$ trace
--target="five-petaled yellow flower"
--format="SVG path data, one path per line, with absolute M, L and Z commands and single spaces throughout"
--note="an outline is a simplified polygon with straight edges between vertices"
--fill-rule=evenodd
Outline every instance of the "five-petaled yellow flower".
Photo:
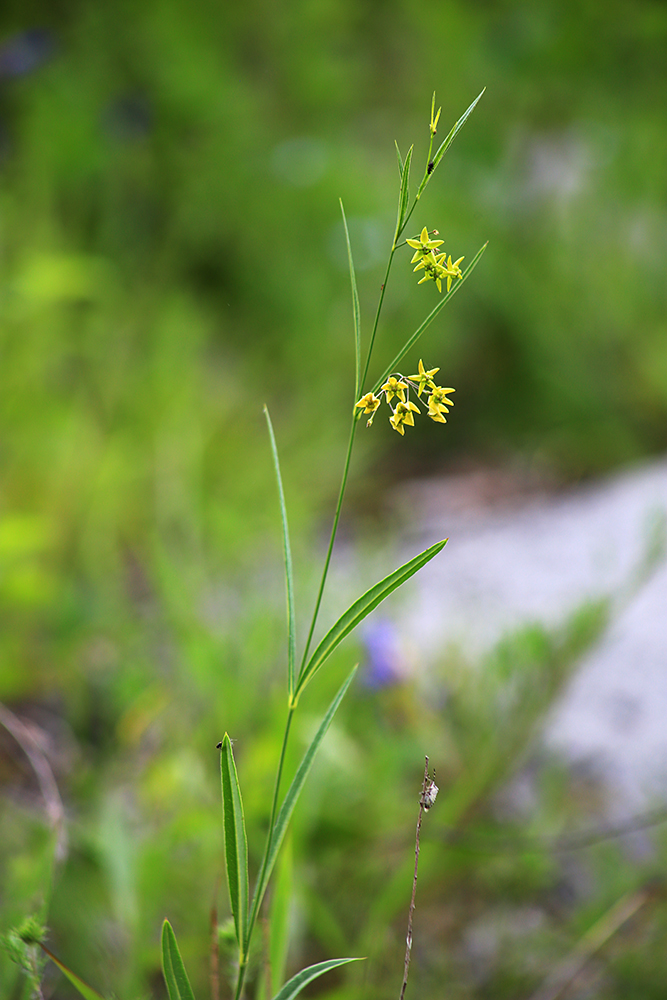
M 462 273 L 459 265 L 464 258 L 463 256 L 456 261 L 452 263 L 451 256 L 448 256 L 446 265 L 447 275 L 447 289 L 449 292 L 453 277 L 460 279 L 462 279 Z
M 399 379 L 392 375 L 386 381 L 379 391 L 386 394 L 387 403 L 390 403 L 395 394 L 403 404 L 405 401 L 405 394 L 408 387 L 407 383 Z
M 399 401 L 390 419 L 390 423 L 397 432 L 404 436 L 404 425 L 414 426 L 414 421 L 413 412 L 419 413 L 418 407 L 414 404 L 410 402 L 405 402 Z
M 447 423 L 443 413 L 449 412 L 449 407 L 453 406 L 453 401 L 446 395 L 456 390 L 449 388 L 434 386 L 428 400 L 429 407 L 428 414 L 434 421 L 438 422 Z
M 418 383 L 418 396 L 421 396 L 422 392 L 427 388 L 432 389 L 436 387 L 432 377 L 441 369 L 435 368 L 431 370 L 424 370 L 423 362 L 420 358 L 418 374 L 414 375 L 408 376 L 410 380 Z
M 418 283 L 420 284 L 430 280 L 434 280 L 439 291 L 442 292 L 442 281 L 447 279 L 447 291 L 449 291 L 454 277 L 461 279 L 462 273 L 459 265 L 464 258 L 460 258 L 455 262 L 445 253 L 437 255 L 432 251 L 429 256 L 424 256 L 415 267 L 413 271 L 424 269 L 425 273 Z
M 434 250 L 441 246 L 444 241 L 440 240 L 430 240 L 428 230 L 425 226 L 420 235 L 419 239 L 406 239 L 407 244 L 416 250 L 411 261 L 413 263 L 431 255 Z M 438 232 L 434 230 L 434 236 Z
M 367 422 L 367 427 L 370 427 L 373 421 L 374 414 L 382 402 L 373 392 L 370 392 L 365 395 L 355 404 L 355 408 L 363 408 L 364 415 L 370 414 L 369 420 Z

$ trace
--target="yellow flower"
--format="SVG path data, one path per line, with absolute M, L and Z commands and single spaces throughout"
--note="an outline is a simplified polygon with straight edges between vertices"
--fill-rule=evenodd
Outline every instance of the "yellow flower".
M 418 382 L 418 396 L 421 396 L 422 392 L 427 388 L 436 388 L 432 377 L 441 369 L 437 368 L 426 371 L 423 366 L 423 362 L 420 358 L 419 365 L 419 369 L 418 374 L 407 377 L 412 381 Z
M 367 422 L 367 427 L 371 426 L 375 412 L 380 405 L 381 401 L 373 392 L 370 392 L 365 395 L 355 404 L 355 408 L 363 408 L 364 415 L 370 414 L 370 418 Z
M 415 271 L 424 268 L 425 274 L 418 284 L 431 280 L 435 280 L 438 290 L 442 292 L 442 281 L 447 279 L 447 291 L 449 291 L 454 277 L 461 279 L 462 273 L 459 265 L 463 257 L 454 262 L 444 253 L 436 255 L 432 250 L 429 257 L 423 257 L 413 270 Z
M 391 424 L 396 431 L 404 436 L 404 425 L 414 426 L 414 421 L 413 412 L 419 413 L 418 407 L 414 404 L 410 402 L 405 402 L 399 401 L 392 415 L 389 419 Z
M 434 118 L 435 106 L 435 91 L 432 100 L 431 115 L 430 126 L 429 126 L 431 135 L 434 136 L 437 130 L 437 126 L 441 111 L 441 108 L 438 109 L 437 113 Z
M 425 226 L 420 235 L 419 239 L 406 239 L 406 243 L 417 251 L 413 256 L 411 263 L 415 262 L 429 256 L 435 249 L 442 245 L 444 241 L 438 240 L 433 240 L 429 239 L 429 234 L 428 230 Z M 434 230 L 434 235 L 437 235 L 437 230 Z
M 385 393 L 387 402 L 390 403 L 395 394 L 402 403 L 405 403 L 405 393 L 408 388 L 408 384 L 392 375 L 386 381 L 379 391 Z
M 447 281 L 447 291 L 451 290 L 450 289 L 453 277 L 460 279 L 462 278 L 462 273 L 459 265 L 464 258 L 463 256 L 453 263 L 452 262 L 451 256 L 449 256 L 446 263 Z
M 436 256 L 432 251 L 428 257 L 423 257 L 413 270 L 415 272 L 423 268 L 426 272 L 417 284 L 420 284 L 430 280 L 434 280 L 437 286 L 439 291 L 442 291 L 442 281 L 448 274 L 446 267 L 442 265 L 442 261 L 447 255 L 443 254 Z
M 453 388 L 449 388 L 434 386 L 428 400 L 428 415 L 436 422 L 440 422 L 447 423 L 443 413 L 449 412 L 449 407 L 453 406 L 453 401 L 446 395 L 455 391 Z

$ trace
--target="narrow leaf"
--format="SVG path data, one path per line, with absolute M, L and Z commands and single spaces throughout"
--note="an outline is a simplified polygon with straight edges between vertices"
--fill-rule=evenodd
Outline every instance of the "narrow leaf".
M 410 146 L 404 162 L 404 166 L 401 177 L 396 228 L 394 239 L 394 248 L 400 235 L 407 209 L 409 194 L 409 178 L 412 155 L 414 146 Z
M 439 147 L 432 161 L 434 165 L 431 172 L 432 174 L 442 158 L 460 129 L 461 129 L 483 95 L 486 88 L 484 88 L 452 128 Z
M 344 958 L 325 961 L 314 965 L 302 970 L 289 980 L 275 996 L 272 1000 L 291 1000 L 298 995 L 305 986 L 314 979 L 337 967 L 350 962 L 364 960 L 363 958 Z
M 403 173 L 404 165 L 400 150 L 396 141 L 395 140 L 395 145 L 397 157 L 399 171 L 399 175 L 402 179 Z
M 286 507 L 276 442 L 268 408 L 264 405 L 264 411 L 269 433 L 275 472 L 278 488 L 282 525 L 285 572 L 286 583 L 288 630 L 288 697 L 291 702 L 295 686 L 296 640 L 295 608 L 292 560 Z
M 457 280 L 411 336 L 375 384 L 372 391 L 375 392 L 386 380 L 390 374 L 396 371 L 399 364 L 411 348 L 419 339 L 428 327 L 473 271 L 488 245 L 488 240 L 479 250 L 471 262 L 462 274 L 462 278 Z
M 174 932 L 168 920 L 164 920 L 162 934 L 162 954 L 163 974 L 170 1000 L 195 1000 L 179 950 Z
M 245 947 L 248 916 L 248 884 L 247 843 L 242 800 L 230 737 L 225 733 L 221 749 L 221 772 L 224 840 L 228 887 L 237 940 L 242 951 Z
M 288 835 L 276 867 L 276 876 L 272 887 L 269 932 L 269 965 L 272 989 L 275 989 L 283 983 L 289 945 L 289 930 L 293 888 L 293 855 L 291 837 Z
M 282 803 L 271 835 L 267 843 L 267 857 L 260 870 L 261 874 L 255 889 L 248 931 L 249 936 L 260 908 L 265 891 L 293 811 L 303 787 L 317 751 L 346 692 L 358 667 L 355 666 L 332 702 L 302 760 Z
M 40 946 L 49 959 L 56 965 L 82 996 L 87 1000 L 104 1000 L 101 994 L 89 986 L 84 982 L 66 966 L 47 948 L 40 942 Z
M 344 638 L 376 607 L 395 590 L 399 587 L 443 549 L 446 539 L 430 547 L 412 559 L 371 588 L 349 607 L 326 634 L 312 654 L 302 670 L 296 688 L 296 697 Z
M 343 219 L 347 248 L 352 297 L 355 349 L 355 403 L 358 401 L 361 389 L 360 381 L 361 375 L 361 331 L 359 299 L 349 233 L 342 200 L 340 202 Z

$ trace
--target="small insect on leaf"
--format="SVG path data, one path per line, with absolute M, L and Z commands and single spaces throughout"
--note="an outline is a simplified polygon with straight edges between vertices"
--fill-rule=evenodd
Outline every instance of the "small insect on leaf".
M 434 161 L 430 161 L 427 166 L 427 174 L 431 174 L 434 168 Z
M 221 741 L 216 745 L 216 749 L 222 749 L 222 741 Z

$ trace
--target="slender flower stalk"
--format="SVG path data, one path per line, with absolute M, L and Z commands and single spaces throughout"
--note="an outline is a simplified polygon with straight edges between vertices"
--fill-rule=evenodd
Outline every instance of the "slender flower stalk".
M 406 939 L 406 948 L 403 979 L 399 999 L 403 1000 L 407 985 L 413 937 L 413 919 L 415 904 L 420 846 L 420 836 L 423 813 L 434 804 L 438 791 L 434 779 L 429 778 L 428 768 L 430 759 L 425 755 L 425 768 L 416 829 L 415 856 L 415 862 L 412 892 L 408 918 L 408 925 Z

